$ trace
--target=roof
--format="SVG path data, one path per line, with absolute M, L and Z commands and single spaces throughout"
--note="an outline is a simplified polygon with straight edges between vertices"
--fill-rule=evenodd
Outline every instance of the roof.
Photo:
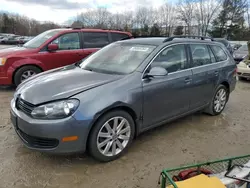
M 140 38 L 125 40 L 121 42 L 123 42 L 136 44 L 149 45 L 159 46 L 159 45 L 163 44 L 163 41 L 167 38 L 163 37 L 149 37 L 147 38 Z
M 81 29 L 75 28 L 76 29 L 72 28 L 59 28 L 57 29 L 52 29 L 50 30 L 55 30 L 63 32 L 68 31 L 68 32 L 73 31 L 78 31 L 93 32 L 111 32 L 120 33 L 127 34 L 131 36 L 131 33 L 122 31 L 115 30 L 111 30 L 97 29 L 89 29 L 85 28 Z
M 168 38 L 164 37 L 149 37 L 147 38 L 140 38 L 125 40 L 121 42 L 123 42 L 137 44 L 147 45 L 151 45 L 158 46 L 164 44 L 164 40 Z M 183 43 L 187 42 L 210 43 L 217 43 L 217 42 L 209 40 L 190 39 L 188 38 L 174 38 L 173 40 L 165 42 L 166 43 L 170 44 L 179 42 L 183 42 Z

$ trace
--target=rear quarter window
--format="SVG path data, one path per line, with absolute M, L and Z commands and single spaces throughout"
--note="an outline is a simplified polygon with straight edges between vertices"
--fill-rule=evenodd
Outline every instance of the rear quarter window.
M 216 61 L 218 62 L 227 60 L 227 55 L 223 49 L 219 46 L 211 45 L 211 49 L 213 50 L 214 54 L 216 57 Z
M 118 41 L 125 38 L 129 38 L 129 35 L 121 33 L 111 33 L 112 41 Z

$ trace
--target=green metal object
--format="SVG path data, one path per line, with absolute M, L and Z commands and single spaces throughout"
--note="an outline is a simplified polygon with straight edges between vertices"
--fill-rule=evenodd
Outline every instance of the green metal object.
M 208 162 L 191 165 L 175 168 L 164 169 L 161 173 L 161 188 L 166 188 L 166 186 L 172 185 L 173 187 L 174 188 L 178 188 L 178 187 L 174 181 L 172 180 L 173 175 L 178 175 L 180 171 L 184 170 L 193 169 L 197 169 L 203 168 L 211 171 L 214 173 L 219 173 L 225 171 L 226 171 L 231 168 L 234 164 L 242 165 L 246 163 L 250 160 L 250 155 L 246 155 L 244 156 L 234 157 L 230 158 L 222 159 Z

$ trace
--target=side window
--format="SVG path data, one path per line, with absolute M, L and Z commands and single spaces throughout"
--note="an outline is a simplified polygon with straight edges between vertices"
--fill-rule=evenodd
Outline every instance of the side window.
M 70 33 L 62 35 L 50 43 L 54 44 L 58 44 L 59 49 L 57 50 L 69 50 L 80 49 L 80 43 L 79 34 L 77 33 Z
M 84 48 L 100 48 L 105 46 L 105 45 L 109 44 L 108 33 L 106 32 L 85 32 L 83 33 L 84 37 Z
M 169 72 L 167 73 L 175 72 L 181 70 L 183 70 L 187 68 L 187 59 L 186 54 L 185 45 L 173 45 L 175 46 L 168 47 L 159 54 L 154 60 L 151 65 L 151 69 L 153 67 L 159 66 L 164 68 Z
M 129 36 L 125 34 L 119 33 L 111 33 L 112 41 L 118 41 L 125 38 L 128 38 Z
M 211 45 L 211 47 L 216 57 L 217 61 L 217 62 L 222 61 L 223 61 L 227 60 L 227 56 L 223 49 L 221 47 L 213 45 Z
M 211 64 L 210 54 L 209 53 L 207 45 L 201 44 L 190 44 L 191 52 L 193 60 L 193 67 L 201 66 L 204 65 Z
M 209 53 L 211 58 L 211 62 L 214 63 L 216 62 L 216 60 L 215 56 L 210 47 L 208 47 Z

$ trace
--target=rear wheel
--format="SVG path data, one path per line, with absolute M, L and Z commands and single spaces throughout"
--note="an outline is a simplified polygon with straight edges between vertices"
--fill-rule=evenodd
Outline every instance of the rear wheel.
M 24 66 L 22 67 L 16 71 L 14 78 L 14 84 L 17 86 L 22 82 L 27 79 L 41 72 L 42 71 L 38 68 L 34 66 Z
M 229 91 L 228 88 L 223 85 L 219 85 L 217 88 L 213 98 L 209 105 L 205 111 L 206 112 L 211 115 L 219 115 L 224 109 L 228 100 L 229 95 Z
M 106 114 L 99 119 L 94 126 L 89 136 L 88 149 L 91 155 L 96 159 L 103 162 L 106 162 L 114 160 L 120 157 L 127 149 L 131 143 L 133 139 L 135 130 L 133 118 L 129 114 L 124 111 L 118 111 L 113 111 Z

